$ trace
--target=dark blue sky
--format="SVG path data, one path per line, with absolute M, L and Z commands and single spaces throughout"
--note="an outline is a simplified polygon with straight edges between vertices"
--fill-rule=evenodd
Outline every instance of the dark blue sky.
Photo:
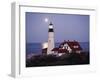
M 89 40 L 89 15 L 83 15 L 67 14 L 60 14 L 44 13 L 40 13 L 26 12 L 26 16 L 25 14 L 26 18 L 26 42 L 28 43 L 32 43 L 36 42 L 36 43 L 40 42 L 38 43 L 42 42 L 40 43 L 47 41 L 48 37 L 48 28 L 49 22 L 46 23 L 44 20 L 46 18 L 48 18 L 50 22 L 51 21 L 53 23 L 54 27 L 55 42 L 63 42 L 65 40 L 76 40 L 80 42 L 88 42 Z

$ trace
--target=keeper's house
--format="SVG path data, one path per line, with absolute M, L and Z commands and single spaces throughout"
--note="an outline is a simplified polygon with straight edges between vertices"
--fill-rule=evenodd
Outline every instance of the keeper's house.
M 67 53 L 81 53 L 82 52 L 82 48 L 79 43 L 80 42 L 73 40 L 75 41 L 71 41 L 67 40 L 69 41 L 65 41 L 60 44 L 59 47 L 54 48 L 51 50 L 55 52 L 52 54 L 57 55 L 59 55 L 60 56 Z M 46 54 L 47 53 L 47 49 L 43 49 L 42 52 Z

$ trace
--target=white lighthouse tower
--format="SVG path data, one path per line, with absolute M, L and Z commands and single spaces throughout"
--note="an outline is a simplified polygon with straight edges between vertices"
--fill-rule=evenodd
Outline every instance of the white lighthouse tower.
M 47 54 L 52 54 L 55 53 L 51 50 L 55 47 L 54 44 L 54 31 L 52 22 L 50 22 L 48 32 L 48 43 Z

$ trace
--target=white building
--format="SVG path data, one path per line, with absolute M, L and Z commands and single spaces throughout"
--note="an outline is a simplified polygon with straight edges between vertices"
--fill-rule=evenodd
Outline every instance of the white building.
M 48 33 L 48 43 L 47 54 L 53 54 L 55 52 L 53 51 L 51 50 L 55 47 L 54 44 L 55 44 L 54 41 L 54 32 L 53 25 L 50 21 Z
M 60 44 L 59 47 L 53 48 L 52 51 L 54 51 L 54 54 L 60 56 L 64 55 L 62 54 L 75 53 L 81 53 L 82 51 L 82 49 L 79 43 L 80 42 L 78 42 L 74 40 L 75 41 L 71 41 L 67 40 L 69 41 L 65 41 Z

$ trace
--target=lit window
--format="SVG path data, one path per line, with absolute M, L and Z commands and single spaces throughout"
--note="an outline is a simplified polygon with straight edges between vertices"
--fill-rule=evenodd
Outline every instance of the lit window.
M 74 48 L 78 48 L 78 46 L 74 46 Z

